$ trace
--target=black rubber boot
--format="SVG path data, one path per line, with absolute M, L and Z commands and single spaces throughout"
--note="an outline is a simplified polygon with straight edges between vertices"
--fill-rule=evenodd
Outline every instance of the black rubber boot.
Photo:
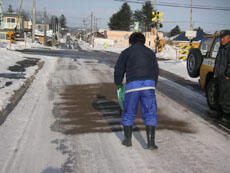
M 132 126 L 124 126 L 124 140 L 122 142 L 123 145 L 128 146 L 126 147 L 132 146 L 131 137 L 132 139 Z
M 155 143 L 155 127 L 153 126 L 146 126 L 147 141 L 147 148 L 151 150 L 155 149 L 159 149 L 158 148 Z
M 230 126 L 230 114 L 223 113 L 222 120 L 222 122 L 226 123 L 224 124 L 229 124 Z

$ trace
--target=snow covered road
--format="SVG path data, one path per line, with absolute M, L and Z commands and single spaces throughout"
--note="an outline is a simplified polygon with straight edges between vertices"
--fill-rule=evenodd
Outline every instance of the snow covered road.
M 146 139 L 143 125 L 139 115 L 136 121 L 136 127 L 132 139 L 134 147 L 126 148 L 120 144 L 124 134 L 121 130 L 119 112 L 113 88 L 113 64 L 118 56 L 113 53 L 97 51 L 66 51 L 60 56 L 57 52 L 44 57 L 45 53 L 37 55 L 33 52 L 34 56 L 42 58 L 46 63 L 39 73 L 31 86 L 20 102 L 0 128 L 0 172 L 7 173 L 47 173 L 78 172 L 156 172 L 166 173 L 183 172 L 189 173 L 198 172 L 214 173 L 219 172 L 227 173 L 230 169 L 230 139 L 228 134 L 203 119 L 179 104 L 177 100 L 167 96 L 172 92 L 179 93 L 187 99 L 200 97 L 201 103 L 205 101 L 202 96 L 196 95 L 171 81 L 160 78 L 157 94 L 159 123 L 156 134 L 156 142 L 159 147 L 157 151 L 146 150 Z

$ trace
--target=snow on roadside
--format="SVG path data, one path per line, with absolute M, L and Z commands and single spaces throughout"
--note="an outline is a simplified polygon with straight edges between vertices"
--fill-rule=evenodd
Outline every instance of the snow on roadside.
M 198 82 L 199 77 L 197 78 L 192 78 L 188 75 L 186 65 L 187 61 L 183 60 L 179 60 L 177 57 L 177 48 L 173 46 L 169 45 L 166 45 L 162 52 L 157 53 L 157 57 L 161 59 L 167 59 L 167 61 L 163 61 L 159 60 L 158 63 L 159 63 L 159 67 L 164 70 L 172 73 L 184 78 L 184 79 L 189 80 L 194 82 Z
M 164 50 L 163 48 L 162 52 L 157 53 L 156 56 L 161 59 L 165 59 L 165 61 L 158 61 L 159 65 L 160 68 L 167 71 L 175 74 L 179 76 L 185 78 L 183 79 L 189 80 L 197 83 L 199 78 L 192 78 L 188 75 L 186 67 L 186 61 L 182 60 L 179 60 L 177 57 L 177 48 L 173 46 L 169 45 L 166 44 Z M 121 53 L 123 50 L 127 48 L 128 47 L 110 47 L 104 48 L 104 46 L 100 45 L 96 45 L 93 47 L 87 43 L 83 42 L 84 41 L 79 41 L 79 46 L 84 50 L 96 50 L 109 51 L 117 53 Z
M 104 51 L 108 51 L 116 53 L 120 53 L 128 47 L 110 47 L 112 46 L 105 47 L 102 45 L 98 45 L 100 44 L 96 45 L 95 43 L 94 47 L 88 43 L 87 43 L 83 41 L 78 41 L 78 43 L 81 48 L 81 49 L 86 50 L 97 50 Z
M 1 48 L 7 45 L 7 42 L 0 42 L 0 58 L 0 75 L 1 73 L 0 80 L 0 111 L 2 111 L 9 103 L 9 101 L 11 97 L 14 93 L 17 90 L 23 85 L 26 79 L 33 75 L 33 74 L 37 68 L 37 66 L 26 68 L 26 71 L 22 73 L 20 72 L 13 72 L 9 70 L 8 69 L 9 66 L 12 66 L 16 64 L 16 62 L 21 61 L 25 59 L 21 53 L 13 51 L 8 50 L 5 48 Z M 9 75 L 12 74 L 16 74 L 20 76 L 24 76 L 26 78 L 24 79 L 11 79 L 4 77 L 1 76 L 5 75 Z
M 190 78 L 187 73 L 186 66 L 186 61 L 178 60 L 177 57 L 177 51 L 175 47 L 168 45 L 166 45 L 162 52 L 156 54 L 161 59 L 166 59 L 166 61 L 158 61 L 159 65 L 160 68 L 180 76 L 184 78 L 185 79 L 190 80 L 196 82 L 198 81 L 198 78 Z M 0 73 L 12 73 L 12 72 L 8 70 L 8 67 L 16 64 L 16 62 L 24 59 L 23 54 L 18 52 L 7 50 L 6 47 L 10 45 L 8 41 L 1 41 L 0 44 Z M 27 79 L 8 79 L 0 77 L 0 111 L 4 108 L 5 108 L 8 103 L 9 98 L 13 95 L 14 91 L 20 88 L 23 84 L 23 82 Z M 92 50 L 107 51 L 116 53 L 120 53 L 124 50 L 128 47 L 111 47 L 109 46 L 105 48 L 103 45 L 96 45 L 93 47 L 89 44 L 85 42 L 81 41 L 78 42 L 78 43 L 80 47 L 84 50 Z M 26 48 L 43 48 L 56 49 L 58 48 L 52 47 L 45 47 L 40 44 L 36 43 L 31 43 L 31 41 L 27 41 Z M 23 42 L 17 42 L 17 44 L 12 44 L 12 50 L 17 49 L 24 49 L 25 47 L 25 43 Z M 25 76 L 27 78 L 31 76 L 34 73 L 36 66 L 35 67 L 31 67 L 26 69 Z M 5 87 L 6 82 L 7 82 L 9 81 L 13 82 L 13 84 L 7 87 Z
M 159 65 L 160 68 L 166 71 L 170 72 L 179 76 L 187 80 L 193 81 L 194 82 L 198 82 L 199 78 L 200 77 L 196 78 L 193 78 L 189 77 L 189 76 L 187 72 L 186 65 L 186 61 L 176 60 L 169 60 L 167 61 L 158 61 Z
M 166 44 L 164 49 L 156 55 L 158 58 L 165 59 L 170 59 L 177 60 L 177 52 L 176 47 L 169 45 Z

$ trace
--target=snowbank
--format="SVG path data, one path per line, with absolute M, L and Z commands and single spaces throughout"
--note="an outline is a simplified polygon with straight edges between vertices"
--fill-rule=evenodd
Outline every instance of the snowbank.
M 106 39 L 100 38 L 96 38 L 94 39 L 95 45 L 103 45 L 104 47 L 113 46 L 114 42 L 113 40 Z
M 176 60 L 177 58 L 177 51 L 176 47 L 174 47 L 170 45 L 167 45 L 166 43 L 165 47 L 161 52 L 157 53 L 157 57 L 163 59 L 172 59 Z
M 88 43 L 87 43 L 83 41 L 79 41 L 78 43 L 81 48 L 81 49 L 86 50 L 95 50 L 108 51 L 116 53 L 120 53 L 125 49 L 128 47 L 112 47 L 110 46 L 106 47 L 103 45 L 99 44 L 95 44 L 94 47 Z
M 27 78 L 28 78 L 33 75 L 34 72 L 37 68 L 37 66 L 30 67 L 25 69 L 27 71 L 23 72 L 13 72 L 8 69 L 11 65 L 12 66 L 16 65 L 16 62 L 20 61 L 25 60 L 25 58 L 21 53 L 13 51 L 8 50 L 5 48 L 0 48 L 0 111 L 2 111 L 9 103 L 9 101 L 11 97 L 15 92 L 17 90 L 23 85 Z M 2 45 L 6 46 L 6 43 L 4 42 L 0 42 L 0 45 L 3 47 Z

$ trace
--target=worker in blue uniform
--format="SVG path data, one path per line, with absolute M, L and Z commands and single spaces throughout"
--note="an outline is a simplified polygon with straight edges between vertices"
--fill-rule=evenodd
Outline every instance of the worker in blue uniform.
M 146 127 L 147 141 L 147 147 L 150 149 L 157 149 L 155 142 L 155 131 L 157 124 L 157 107 L 156 100 L 155 89 L 158 79 L 159 70 L 157 60 L 154 52 L 150 49 L 145 46 L 145 37 L 141 32 L 137 32 L 132 34 L 129 38 L 130 47 L 124 50 L 120 55 L 117 61 L 115 66 L 114 77 L 114 81 L 118 89 L 120 86 L 121 88 L 124 77 L 126 74 L 125 98 L 124 98 L 122 118 L 122 124 L 124 128 L 124 139 L 122 144 L 126 146 L 133 146 L 131 141 L 133 124 L 135 119 L 139 103 L 140 103 L 141 107 L 141 111 L 143 120 Z

